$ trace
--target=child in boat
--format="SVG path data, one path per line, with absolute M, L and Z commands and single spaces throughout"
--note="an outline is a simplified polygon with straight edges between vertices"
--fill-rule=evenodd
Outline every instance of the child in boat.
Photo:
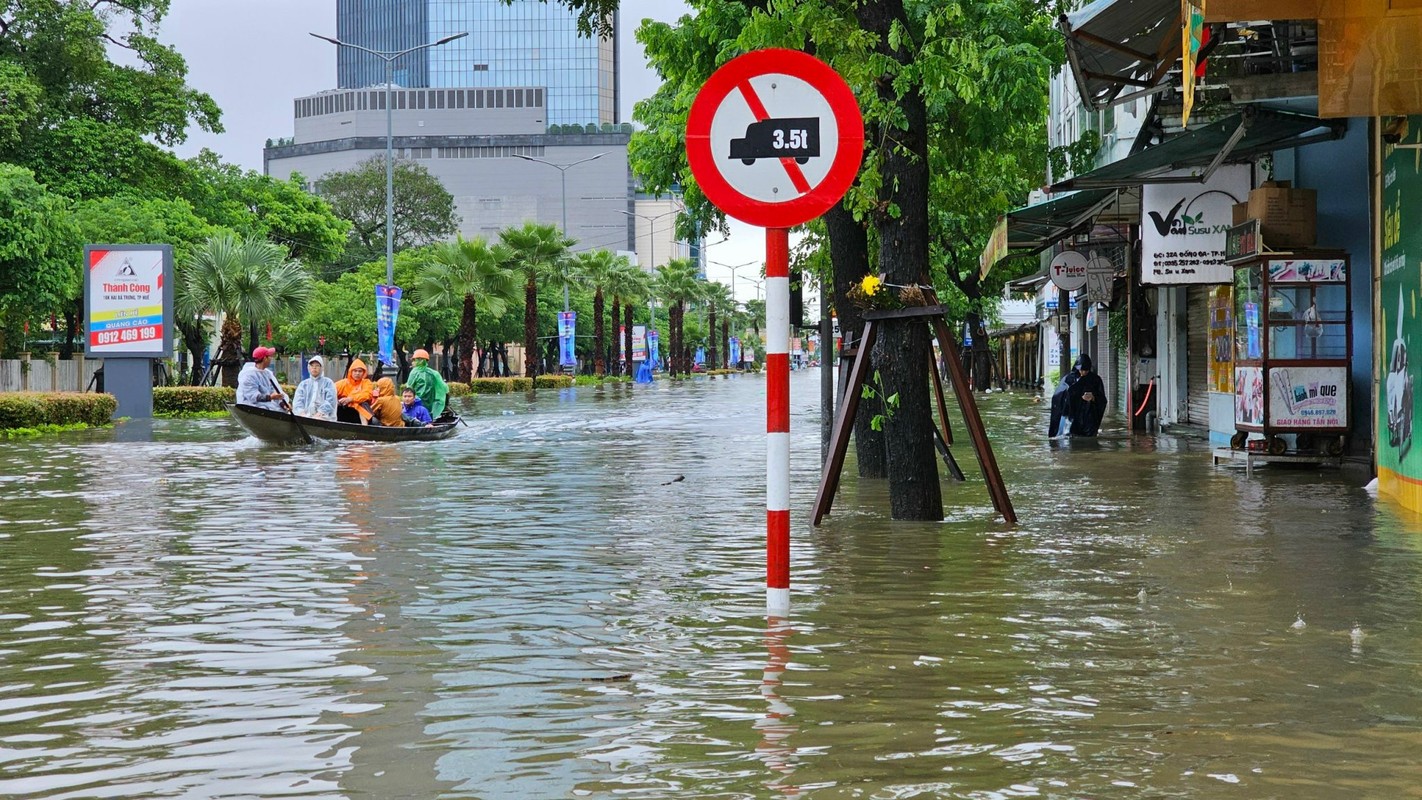
M 374 399 L 371 404 L 372 420 L 378 420 L 379 424 L 388 427 L 404 427 L 404 423 L 401 402 L 395 391 L 393 380 L 388 377 L 384 377 L 375 383 Z
M 407 386 L 402 392 L 403 406 L 402 411 L 405 423 L 410 426 L 428 426 L 433 424 L 431 414 L 412 388 Z

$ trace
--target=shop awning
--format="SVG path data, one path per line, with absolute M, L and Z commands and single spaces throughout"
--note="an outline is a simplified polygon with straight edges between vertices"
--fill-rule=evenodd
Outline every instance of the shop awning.
M 1085 105 L 1092 111 L 1160 90 L 1162 82 L 1181 54 L 1181 0 L 1097 0 L 1079 10 L 1059 17 L 1058 26 L 1066 38 L 1066 53 Z
M 1017 209 L 1006 214 L 1008 251 L 1041 251 L 1086 225 L 1114 198 L 1115 192 L 1110 189 L 1095 189 L 1058 196 L 1047 201 Z
M 1205 126 L 1190 129 L 1163 143 L 1054 185 L 1052 191 L 1116 188 L 1152 183 L 1202 183 L 1223 163 L 1245 161 L 1262 154 L 1340 138 L 1346 129 L 1347 120 L 1326 120 L 1311 116 L 1247 106 L 1240 112 Z M 1163 175 L 1168 172 L 1191 167 L 1203 168 L 1198 175 L 1186 177 Z

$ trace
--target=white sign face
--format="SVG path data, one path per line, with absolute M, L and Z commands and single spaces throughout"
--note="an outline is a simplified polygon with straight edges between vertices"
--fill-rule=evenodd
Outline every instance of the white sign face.
M 1250 188 L 1250 165 L 1232 165 L 1219 168 L 1207 183 L 1145 184 L 1142 190 L 1142 283 L 1165 285 L 1194 284 L 1228 284 L 1233 282 L 1233 268 L 1224 263 L 1226 232 L 1232 223 L 1232 206 L 1247 199 Z M 1188 176 L 1191 171 L 1181 171 L 1167 175 Z
M 1111 299 L 1115 270 L 1114 265 L 1110 259 L 1098 255 L 1093 251 L 1087 262 L 1086 292 L 1088 302 L 1097 303 L 1109 303 Z
M 172 264 L 171 249 L 165 245 L 89 246 L 85 248 L 85 308 L 87 331 L 85 354 L 90 357 L 167 357 L 171 355 L 172 323 Z
M 1064 251 L 1053 258 L 1048 271 L 1048 275 L 1053 284 L 1062 290 L 1073 291 L 1081 288 L 1087 283 L 1088 269 L 1088 260 L 1085 254 L 1075 251 Z
M 821 91 L 802 79 L 784 74 L 765 74 L 748 79 L 749 93 L 743 86 L 729 93 L 715 110 L 710 129 L 710 144 L 720 174 L 734 190 L 746 197 L 770 204 L 796 200 L 823 182 L 828 175 L 839 146 L 839 131 L 833 111 Z M 782 165 L 781 158 L 792 158 L 798 169 Z M 760 106 L 769 116 L 757 115 L 752 106 Z M 796 172 L 803 176 L 803 181 L 791 176 Z
M 1303 367 L 1271 368 L 1269 375 L 1271 394 L 1268 408 L 1269 422 L 1272 426 L 1298 428 L 1344 428 L 1348 425 L 1347 402 L 1347 369 L 1340 367 Z

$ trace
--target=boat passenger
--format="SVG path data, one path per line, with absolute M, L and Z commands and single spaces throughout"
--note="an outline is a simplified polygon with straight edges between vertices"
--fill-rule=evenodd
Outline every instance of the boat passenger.
M 373 399 L 374 384 L 367 378 L 367 367 L 361 359 L 357 358 L 352 361 L 345 378 L 335 383 L 337 402 L 337 421 L 365 424 L 371 417 L 370 403 Z
M 324 362 L 321 356 L 313 355 L 308 361 L 308 368 L 310 376 L 301 382 L 296 389 L 293 401 L 293 409 L 296 414 L 317 419 L 334 420 L 336 416 L 336 390 L 334 382 L 323 375 Z
M 401 399 L 396 394 L 393 380 L 388 377 L 383 377 L 375 384 L 374 399 L 371 404 L 371 412 L 374 418 L 380 425 L 388 427 L 404 427 Z M 377 424 L 373 421 L 367 424 Z
M 276 353 L 275 349 L 259 345 L 252 353 L 252 361 L 244 364 L 238 376 L 237 403 L 275 411 L 290 410 L 289 399 L 281 388 L 275 375 L 269 368 Z
M 429 426 L 434 423 L 429 411 L 411 387 L 406 386 L 402 392 L 403 408 L 402 412 L 404 420 L 407 426 Z
M 439 418 L 444 412 L 448 395 L 448 385 L 438 372 L 428 366 L 429 353 L 422 348 L 414 351 L 412 358 L 414 365 L 406 383 L 412 389 L 433 418 Z

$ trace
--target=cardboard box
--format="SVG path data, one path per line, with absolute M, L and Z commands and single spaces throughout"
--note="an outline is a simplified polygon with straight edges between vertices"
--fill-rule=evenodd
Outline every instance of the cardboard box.
M 1245 222 L 1249 219 L 1247 202 L 1237 203 L 1232 205 L 1232 220 L 1231 225 L 1236 226 Z
M 1274 250 L 1313 247 L 1316 243 L 1316 190 L 1291 188 L 1288 181 L 1267 182 L 1250 193 L 1247 205 L 1248 218 L 1259 220 L 1261 236 L 1265 245 Z

